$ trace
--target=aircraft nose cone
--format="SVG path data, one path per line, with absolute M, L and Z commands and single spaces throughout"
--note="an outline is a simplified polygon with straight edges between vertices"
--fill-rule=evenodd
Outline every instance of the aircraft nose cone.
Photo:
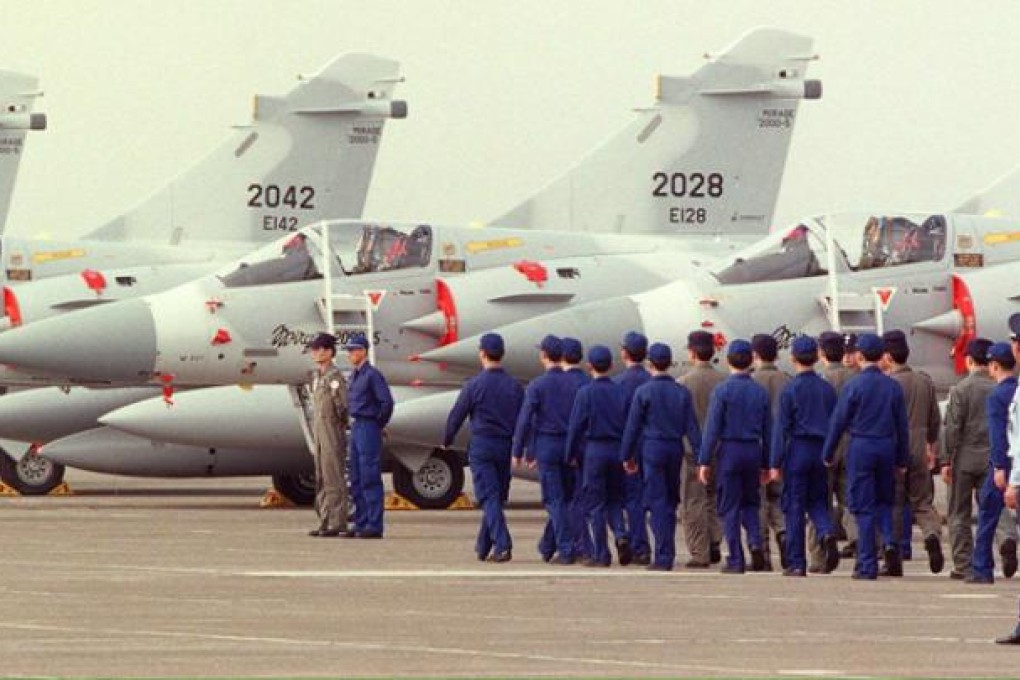
M 386 429 L 391 440 L 405 443 L 434 445 L 442 440 L 444 434 L 446 418 L 455 402 L 460 390 L 451 390 L 444 392 L 397 402 L 393 415 Z
M 0 334 L 0 363 L 36 370 L 80 382 L 142 382 L 151 378 L 157 353 L 157 342 L 155 324 L 148 304 L 144 300 L 136 299 L 112 303 L 33 323 Z

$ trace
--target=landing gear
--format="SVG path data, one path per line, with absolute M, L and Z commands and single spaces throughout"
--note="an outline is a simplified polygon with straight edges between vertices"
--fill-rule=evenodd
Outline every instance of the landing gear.
M 272 476 L 273 487 L 281 494 L 298 506 L 313 506 L 315 499 L 316 489 L 314 473 L 301 473 L 297 474 L 280 474 Z
M 65 466 L 53 462 L 38 454 L 35 446 L 31 446 L 27 452 L 17 461 L 4 451 L 0 450 L 0 481 L 24 495 L 44 495 L 50 493 L 63 482 Z
M 450 506 L 461 494 L 464 484 L 464 475 L 463 464 L 459 456 L 451 451 L 436 449 L 417 471 L 413 472 L 400 463 L 395 461 L 393 467 L 392 478 L 394 491 L 422 509 L 444 509 Z

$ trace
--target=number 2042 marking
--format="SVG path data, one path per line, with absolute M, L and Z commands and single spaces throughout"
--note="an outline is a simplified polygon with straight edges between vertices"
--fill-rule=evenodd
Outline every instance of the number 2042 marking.
M 724 177 L 719 173 L 706 174 L 698 172 L 692 173 L 673 173 L 657 172 L 652 175 L 653 186 L 652 195 L 658 197 L 678 197 L 701 198 L 708 197 L 717 198 L 722 196 L 724 191 Z
M 277 208 L 282 206 L 297 209 L 304 209 L 309 210 L 315 208 L 314 202 L 315 192 L 314 188 L 308 185 L 299 187 L 293 186 L 281 187 L 273 184 L 265 185 L 254 183 L 247 187 L 249 198 L 247 205 L 254 208 Z

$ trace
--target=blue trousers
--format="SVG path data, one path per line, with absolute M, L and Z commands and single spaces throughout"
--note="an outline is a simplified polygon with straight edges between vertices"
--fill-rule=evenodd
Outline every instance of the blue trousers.
M 830 515 L 828 488 L 828 473 L 821 459 L 821 453 L 824 442 L 821 438 L 795 438 L 791 441 L 790 449 L 783 471 L 783 491 L 781 503 L 786 523 L 786 557 L 790 568 L 807 570 L 805 547 L 805 514 L 810 518 L 820 539 L 835 534 L 835 528 Z
M 538 545 L 538 550 L 543 557 L 548 557 L 557 551 L 563 559 L 573 558 L 573 533 L 570 526 L 568 508 L 571 498 L 569 494 L 573 491 L 573 470 L 565 463 L 565 437 L 561 435 L 537 434 L 534 441 L 534 454 L 537 459 L 542 500 L 548 516 L 546 524 Z
M 640 469 L 636 474 L 624 476 L 624 491 L 625 495 L 624 508 L 626 514 L 630 544 L 634 555 L 644 555 L 649 554 L 650 550 L 646 516 L 647 508 L 644 502 L 644 493 L 643 473 Z
M 978 499 L 978 522 L 972 558 L 972 572 L 974 576 L 993 579 L 995 565 L 993 555 L 993 540 L 1000 515 L 1004 507 L 1004 494 L 994 485 L 994 470 L 990 469 L 979 492 Z
M 650 522 L 654 544 L 653 564 L 671 569 L 674 565 L 676 552 L 677 507 L 679 502 L 679 489 L 683 450 L 682 441 L 672 441 L 645 439 L 642 443 L 642 470 L 644 485 L 644 503 L 650 512 Z
M 498 553 L 512 549 L 512 540 L 507 525 L 503 509 L 503 497 L 504 481 L 510 468 L 511 458 L 511 440 L 491 437 L 472 436 L 468 449 L 468 456 L 476 498 L 484 511 L 475 549 L 479 555 L 484 556 L 494 549 Z
M 894 452 L 894 442 L 888 438 L 852 437 L 847 452 L 848 507 L 858 524 L 859 534 L 857 549 L 857 571 L 865 576 L 877 576 L 876 530 L 883 546 L 894 543 L 892 529 L 892 509 L 895 491 Z
M 611 564 L 611 557 L 608 545 L 607 524 L 616 539 L 627 538 L 627 532 L 622 512 L 623 496 L 623 471 L 619 456 L 619 441 L 607 441 L 590 441 L 586 443 L 583 473 L 582 497 L 588 510 L 587 522 L 590 526 L 592 545 L 591 557 L 597 562 L 604 564 Z
M 355 532 L 383 534 L 383 520 L 384 490 L 381 469 L 382 429 L 376 421 L 355 420 L 352 426 L 351 436 L 350 485 L 355 504 L 354 520 Z
M 569 467 L 570 485 L 569 494 L 570 500 L 568 506 L 569 524 L 573 534 L 573 552 L 576 557 L 591 557 L 593 553 L 593 542 L 587 519 L 590 511 L 590 501 L 583 490 L 585 461 L 579 461 L 577 466 Z
M 727 566 L 740 569 L 746 568 L 740 532 L 742 525 L 751 549 L 762 549 L 759 510 L 761 501 L 760 478 L 762 467 L 762 451 L 760 443 L 749 441 L 723 440 L 719 448 L 716 478 L 717 486 L 717 510 L 723 524 L 724 536 L 728 549 Z

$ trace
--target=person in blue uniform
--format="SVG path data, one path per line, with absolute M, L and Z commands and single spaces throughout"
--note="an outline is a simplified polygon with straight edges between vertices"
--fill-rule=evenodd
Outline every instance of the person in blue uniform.
M 582 560 L 585 566 L 607 567 L 612 563 L 607 538 L 607 524 L 616 539 L 619 563 L 624 566 L 631 561 L 629 542 L 622 513 L 623 491 L 623 469 L 618 455 L 627 411 L 625 390 L 607 377 L 612 365 L 612 354 L 606 346 L 596 345 L 589 350 L 588 360 L 595 379 L 578 390 L 571 414 L 567 439 L 568 465 L 579 466 L 583 471 L 583 481 L 580 494 L 585 500 L 586 514 L 584 521 L 593 543 L 589 559 Z
M 443 442 L 444 449 L 451 445 L 465 420 L 470 418 L 470 438 L 468 448 L 468 458 L 476 497 L 483 510 L 483 516 L 475 547 L 478 559 L 504 563 L 512 558 L 512 541 L 503 510 L 503 482 L 509 475 L 513 432 L 524 397 L 523 387 L 505 371 L 500 364 L 505 352 L 503 337 L 494 333 L 486 333 L 479 340 L 479 359 L 484 370 L 464 384 L 448 417 Z
M 352 423 L 351 434 L 350 485 L 355 502 L 354 525 L 356 538 L 382 538 L 384 530 L 383 518 L 384 490 L 381 469 L 381 459 L 383 432 L 393 413 L 394 402 L 386 379 L 368 360 L 368 340 L 363 336 L 354 336 L 344 346 L 353 369 L 348 383 L 348 404 Z
M 673 570 L 676 554 L 676 531 L 680 478 L 685 439 L 695 450 L 701 446 L 701 436 L 690 392 L 667 372 L 672 364 L 672 349 L 664 343 L 654 343 L 648 350 L 652 378 L 635 390 L 628 412 L 620 453 L 627 474 L 638 473 L 638 458 L 644 483 L 645 505 L 650 510 L 652 534 L 654 539 L 654 559 L 647 569 L 663 571 Z
M 1012 467 L 1009 451 L 1011 444 L 1009 437 L 1010 414 L 1018 384 L 1015 372 L 1016 361 L 1010 343 L 1000 342 L 992 345 L 988 350 L 989 375 L 996 383 L 986 402 L 987 425 L 990 446 L 989 461 L 989 473 L 986 477 L 979 494 L 978 521 L 970 575 L 965 582 L 975 584 L 991 584 L 994 580 L 993 538 L 1004 504 L 1004 493 L 1007 489 Z
M 638 565 L 649 565 L 651 561 L 650 549 L 644 500 L 643 480 L 641 473 L 625 475 L 624 482 L 625 499 L 624 506 L 627 521 L 629 538 L 629 546 L 633 556 L 633 562 Z M 626 334 L 621 344 L 620 355 L 625 369 L 613 379 L 626 391 L 628 409 L 636 389 L 650 380 L 651 376 L 642 364 L 647 357 L 648 345 L 648 338 L 639 332 L 631 331 Z M 639 466 L 642 461 L 636 461 Z
M 524 401 L 515 428 L 512 452 L 514 466 L 520 466 L 527 448 L 527 466 L 538 467 L 542 498 L 548 517 L 538 548 L 541 558 L 548 563 L 554 560 L 558 564 L 573 564 L 575 560 L 573 549 L 573 534 L 569 525 L 567 476 L 572 474 L 566 463 L 566 435 L 578 383 L 565 374 L 560 365 L 563 353 L 562 340 L 549 334 L 540 343 L 540 361 L 546 370 L 543 375 L 531 381 L 525 391 Z
M 782 573 L 787 576 L 806 576 L 807 563 L 805 547 L 805 515 L 810 516 L 825 552 L 824 573 L 830 573 L 838 566 L 839 554 L 835 526 L 830 515 L 828 476 L 821 458 L 821 451 L 828 429 L 830 417 L 838 399 L 835 389 L 814 371 L 814 366 L 818 359 L 818 344 L 812 337 L 800 336 L 792 343 L 791 358 L 797 373 L 778 396 L 771 449 L 770 479 L 783 479 L 782 506 L 786 522 L 786 556 L 788 565 Z
M 574 555 L 577 560 L 590 560 L 593 550 L 593 544 L 586 517 L 588 512 L 587 500 L 583 492 L 583 457 L 577 457 L 571 466 L 567 478 L 568 485 L 567 494 L 569 499 L 568 508 L 569 522 L 574 535 Z M 584 358 L 583 344 L 577 338 L 563 337 L 563 357 L 562 366 L 566 376 L 575 381 L 578 390 L 591 382 L 591 378 L 581 365 Z
M 1009 447 L 1008 452 L 1011 459 L 1011 470 L 1004 493 L 1004 504 L 1013 511 L 1020 509 L 1020 406 L 1017 402 L 1017 395 L 1014 391 L 1014 396 L 1009 408 L 1008 417 L 1007 434 L 1009 441 Z M 1012 315 L 1008 321 L 1011 333 L 1011 348 L 1015 360 L 1020 357 L 1020 313 Z M 1020 617 L 1012 633 L 994 640 L 999 644 L 1020 645 Z
M 878 575 L 876 548 L 876 530 L 881 537 L 887 569 L 891 576 L 902 572 L 899 550 L 893 540 L 892 525 L 892 508 L 895 490 L 895 474 L 904 474 L 909 460 L 909 431 L 903 390 L 896 381 L 882 373 L 878 364 L 886 350 L 883 340 L 875 334 L 865 334 L 857 337 L 857 349 L 861 359 L 861 372 L 847 382 L 840 396 L 831 420 L 822 454 L 826 467 L 832 467 L 840 438 L 846 430 L 851 434 L 847 453 L 848 507 L 855 518 L 858 528 L 857 564 L 852 576 L 856 579 L 875 580 Z
M 767 474 L 771 433 L 771 412 L 767 390 L 752 380 L 748 370 L 752 362 L 752 350 L 749 341 L 739 339 L 731 342 L 728 348 L 727 359 L 731 372 L 731 376 L 713 390 L 698 460 L 700 481 L 709 484 L 714 466 L 717 470 L 717 508 L 723 522 L 728 554 L 721 573 L 738 574 L 745 572 L 745 561 L 740 532 L 743 525 L 751 553 L 751 567 L 753 571 L 763 571 L 765 564 L 759 516 L 761 478 Z

